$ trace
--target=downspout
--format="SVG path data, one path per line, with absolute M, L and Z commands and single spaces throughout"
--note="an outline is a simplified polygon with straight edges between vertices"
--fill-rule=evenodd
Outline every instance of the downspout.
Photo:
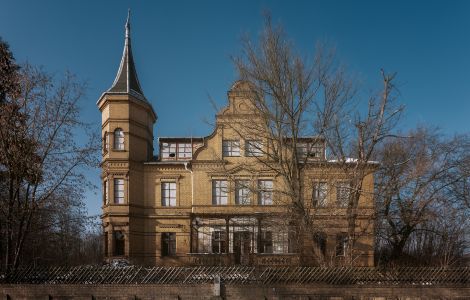
M 185 170 L 190 172 L 191 174 L 191 213 L 194 213 L 194 179 L 193 172 L 192 170 L 188 168 L 188 162 L 184 162 L 184 164 Z

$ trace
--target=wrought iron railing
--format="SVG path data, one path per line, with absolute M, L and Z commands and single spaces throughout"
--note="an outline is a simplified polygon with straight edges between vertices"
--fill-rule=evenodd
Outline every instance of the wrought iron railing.
M 470 285 L 470 267 L 452 268 L 418 268 L 414 267 L 385 269 L 353 267 L 333 268 L 309 267 L 260 267 L 244 266 L 222 267 L 147 267 L 129 266 L 123 267 L 101 266 L 81 266 L 79 267 L 22 268 L 8 274 L 0 275 L 0 284 L 189 284 L 212 283 L 217 276 L 226 284 L 245 285 L 300 284 L 360 285 L 385 286 L 405 285 L 434 286 L 461 286 Z

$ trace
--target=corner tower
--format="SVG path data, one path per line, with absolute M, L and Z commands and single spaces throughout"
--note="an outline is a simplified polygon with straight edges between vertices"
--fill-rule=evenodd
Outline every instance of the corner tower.
M 111 87 L 101 95 L 97 105 L 102 115 L 102 133 L 103 145 L 102 151 L 101 174 L 103 190 L 103 210 L 102 219 L 104 230 L 104 243 L 105 255 L 106 259 L 134 257 L 133 253 L 140 253 L 143 246 L 138 236 L 131 233 L 141 231 L 142 221 L 133 216 L 140 215 L 138 209 L 143 205 L 144 189 L 143 184 L 144 180 L 143 163 L 152 159 L 153 153 L 153 126 L 158 118 L 152 106 L 145 97 L 139 82 L 132 53 L 130 30 L 130 10 L 125 25 L 125 39 L 122 57 L 116 77 Z

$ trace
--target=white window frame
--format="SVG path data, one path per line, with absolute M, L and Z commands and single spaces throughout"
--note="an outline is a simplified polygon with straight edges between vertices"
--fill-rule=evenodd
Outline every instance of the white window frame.
M 192 144 L 190 143 L 179 143 L 178 146 L 178 154 L 177 152 L 178 159 L 191 159 L 192 157 Z
M 122 178 L 115 178 L 114 181 L 114 204 L 124 204 L 125 200 L 125 196 L 124 189 L 125 191 L 124 184 L 124 179 Z
M 261 179 L 263 180 L 258 180 L 258 190 L 259 188 L 258 199 L 259 205 L 273 205 L 273 187 L 274 185 L 273 180 Z
M 245 156 L 250 157 L 258 157 L 263 156 L 263 146 L 261 141 L 259 140 L 246 140 L 245 143 Z
M 349 202 L 349 199 L 351 191 L 351 183 L 348 181 L 344 181 L 342 182 L 337 182 L 336 185 L 336 202 L 338 207 L 347 207 Z
M 314 183 L 313 192 L 313 196 L 312 200 L 313 202 L 313 206 L 318 207 L 324 207 L 327 205 L 328 189 L 328 184 L 329 183 L 321 181 L 323 182 L 316 182 Z
M 124 146 L 125 141 L 125 137 L 124 132 L 121 128 L 116 128 L 114 131 L 114 150 L 125 150 L 125 144 Z
M 238 140 L 223 140 L 222 143 L 222 153 L 223 157 L 239 157 L 240 155 L 240 141 Z
M 250 205 L 251 203 L 250 180 L 236 180 L 235 185 L 235 203 L 238 205 Z
M 213 205 L 227 205 L 228 203 L 228 181 L 226 180 L 212 180 L 212 201 Z
M 161 205 L 165 207 L 172 207 L 176 206 L 177 194 L 176 182 L 162 182 L 161 185 Z
M 163 142 L 161 145 L 161 153 L 162 159 L 169 160 L 176 160 L 177 154 L 177 144 L 175 143 L 169 143 Z M 172 155 L 173 153 L 173 157 Z

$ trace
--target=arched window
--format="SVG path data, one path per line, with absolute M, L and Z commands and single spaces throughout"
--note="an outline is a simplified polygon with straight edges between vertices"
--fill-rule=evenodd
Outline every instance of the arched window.
M 114 132 L 114 149 L 117 150 L 124 150 L 124 133 L 122 129 L 121 128 L 117 128 Z

